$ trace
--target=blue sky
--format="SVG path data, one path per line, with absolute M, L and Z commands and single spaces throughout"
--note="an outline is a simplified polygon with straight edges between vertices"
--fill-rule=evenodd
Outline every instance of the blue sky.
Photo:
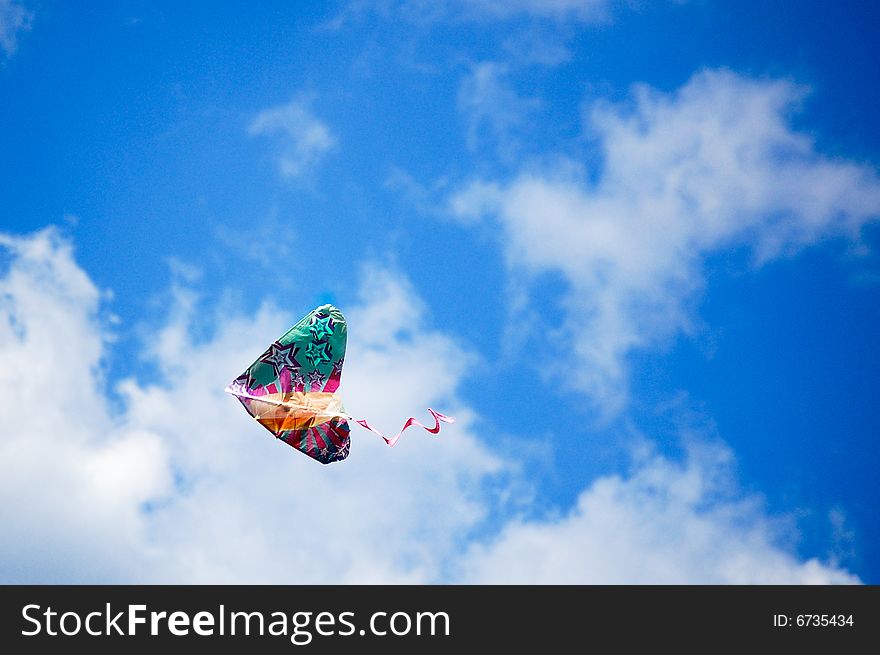
M 880 297 L 880 126 L 880 74 L 872 29 L 879 17 L 866 3 L 618 2 L 611 0 L 286 3 L 68 3 L 0 0 L 0 276 L 3 468 L 0 576 L 4 581 L 489 582 L 878 582 L 877 464 Z M 341 391 L 349 407 L 387 430 L 430 405 L 461 418 L 437 440 L 412 433 L 391 451 L 367 432 L 355 433 L 350 460 L 324 469 L 267 438 L 221 389 L 288 325 L 325 300 L 348 314 L 352 341 Z M 311 494 L 326 499 L 307 508 L 282 500 Z M 317 547 L 327 568 L 306 564 Z

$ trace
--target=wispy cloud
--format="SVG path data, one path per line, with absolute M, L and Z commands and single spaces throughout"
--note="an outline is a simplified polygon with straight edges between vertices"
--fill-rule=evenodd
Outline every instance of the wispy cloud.
M 22 5 L 11 0 L 0 0 L 0 48 L 6 56 L 10 56 L 17 50 L 17 39 L 19 34 L 30 29 L 33 16 L 31 12 L 25 9 Z
M 266 244 L 271 244 L 275 258 L 286 259 L 292 257 L 298 237 L 292 220 L 283 220 L 278 207 L 272 207 L 265 215 L 249 222 L 242 221 L 235 227 L 222 223 L 215 226 L 214 231 L 217 241 L 224 247 L 224 253 L 231 253 L 250 264 L 271 268 L 274 264 L 266 259 L 265 250 Z
M 343 464 L 324 468 L 270 438 L 221 389 L 294 318 L 267 305 L 253 315 L 218 311 L 216 332 L 197 340 L 190 326 L 198 308 L 184 288 L 165 325 L 144 345 L 160 376 L 149 385 L 129 378 L 116 389 L 124 404 L 112 403 L 101 366 L 112 336 L 100 312 L 102 294 L 75 261 L 70 244 L 51 229 L 28 237 L 0 237 L 8 265 L 0 279 L 0 508 L 0 579 L 4 582 L 445 582 L 461 580 L 502 582 L 669 581 L 850 582 L 856 579 L 838 568 L 792 555 L 757 502 L 716 481 L 730 476 L 729 453 L 717 448 L 700 451 L 683 465 L 648 455 L 626 476 L 602 477 L 583 492 L 576 508 L 561 519 L 509 520 L 496 538 L 473 542 L 476 528 L 485 534 L 486 517 L 503 512 L 490 485 L 508 461 L 489 450 L 493 440 L 476 437 L 476 413 L 460 396 L 459 387 L 473 359 L 455 340 L 426 326 L 426 305 L 404 278 L 383 268 L 365 268 L 360 299 L 348 311 L 351 331 L 343 391 L 348 409 L 391 429 L 413 408 L 433 404 L 455 413 L 460 421 L 438 439 L 412 434 L 391 449 L 367 433 L 353 435 L 353 455 Z
M 450 3 L 458 6 L 465 17 L 504 19 L 520 16 L 557 20 L 569 20 L 581 22 L 595 22 L 607 19 L 613 4 L 613 0 L 477 0 L 471 1 L 464 0 Z
M 477 149 L 483 140 L 493 144 L 502 156 L 511 157 L 518 148 L 518 140 L 524 131 L 530 115 L 540 107 L 538 99 L 521 97 L 515 90 L 507 78 L 508 69 L 506 65 L 487 61 L 474 65 L 462 81 L 458 93 L 458 108 L 467 121 L 467 142 L 470 149 Z
M 284 177 L 295 178 L 303 175 L 316 166 L 324 155 L 337 145 L 337 139 L 332 133 L 329 127 L 312 113 L 309 99 L 297 98 L 286 104 L 266 109 L 260 112 L 251 123 L 248 130 L 251 135 L 267 135 L 277 137 L 279 170 Z
M 386 18 L 400 19 L 420 25 L 427 25 L 443 21 L 504 21 L 519 18 L 546 20 L 557 22 L 568 21 L 582 23 L 600 22 L 609 19 L 615 0 L 386 0 L 379 2 L 367 0 L 353 0 L 345 4 L 340 14 L 326 24 L 326 28 L 337 29 L 350 20 L 358 20 L 366 14 L 375 12 Z
M 692 328 L 692 302 L 703 285 L 702 263 L 711 252 L 748 245 L 757 264 L 829 237 L 857 237 L 862 226 L 880 216 L 880 180 L 872 166 L 821 156 L 808 136 L 791 129 L 788 116 L 805 95 L 805 89 L 785 80 L 753 80 L 723 70 L 698 73 L 680 90 L 667 94 L 639 85 L 628 104 L 595 103 L 587 110 L 586 126 L 600 147 L 602 164 L 598 172 L 571 165 L 563 171 L 528 171 L 509 182 L 477 180 L 450 197 L 450 210 L 463 219 L 494 216 L 503 228 L 503 243 L 511 272 L 522 277 L 557 271 L 567 282 L 568 290 L 553 326 L 576 355 L 570 372 L 575 382 L 609 413 L 624 405 L 627 386 L 627 356 L 635 350 L 654 346 Z
M 424 184 L 414 178 L 409 172 L 398 167 L 392 167 L 385 181 L 385 187 L 396 192 L 406 204 L 413 207 L 421 214 L 441 217 L 444 213 L 441 208 L 448 189 L 449 183 L 448 179 L 443 178 L 435 181 L 429 185 Z
M 859 579 L 838 567 L 811 558 L 803 562 L 778 545 L 787 540 L 785 524 L 767 519 L 759 499 L 734 494 L 724 483 L 730 476 L 730 453 L 724 447 L 703 445 L 693 450 L 682 465 L 652 454 L 645 454 L 630 477 L 603 476 L 581 494 L 571 512 L 560 518 L 512 521 L 491 544 L 474 546 L 464 561 L 464 580 L 474 583 L 504 580 L 511 583 L 540 584 L 568 584 L 574 582 L 590 584 L 856 584 Z

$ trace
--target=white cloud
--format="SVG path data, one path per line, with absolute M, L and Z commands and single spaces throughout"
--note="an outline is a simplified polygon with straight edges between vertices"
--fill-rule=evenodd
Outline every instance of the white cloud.
M 0 48 L 7 56 L 11 56 L 17 48 L 17 38 L 19 33 L 30 30 L 33 15 L 21 5 L 11 0 L 0 0 Z
M 51 230 L 28 238 L 2 238 L 12 256 L 8 273 L 0 279 L 0 363 L 0 519 L 4 526 L 0 549 L 0 579 L 7 581 L 260 581 L 264 582 L 421 581 L 439 578 L 455 545 L 487 511 L 476 495 L 486 479 L 502 465 L 472 436 L 473 411 L 456 399 L 456 388 L 471 358 L 454 341 L 423 326 L 424 307 L 403 280 L 384 270 L 365 271 L 364 304 L 351 308 L 349 355 L 341 391 L 348 409 L 393 432 L 411 412 L 427 419 L 427 405 L 457 416 L 459 421 L 437 437 L 412 430 L 391 450 L 375 436 L 354 426 L 352 454 L 343 464 L 324 467 L 274 440 L 222 389 L 295 318 L 266 306 L 253 317 L 217 310 L 218 330 L 207 342 L 194 342 L 189 325 L 198 303 L 183 290 L 166 326 L 153 336 L 147 355 L 158 366 L 160 382 L 146 385 L 128 379 L 119 388 L 125 408 L 114 412 L 102 383 L 101 362 L 109 336 L 99 313 L 100 293 L 74 261 L 69 246 Z
M 649 456 L 627 477 L 605 477 L 592 485 L 569 515 L 559 520 L 511 521 L 496 539 L 472 546 L 471 530 L 485 530 L 487 516 L 498 508 L 487 485 L 506 463 L 490 451 L 497 442 L 474 437 L 475 412 L 458 397 L 458 387 L 473 358 L 457 342 L 425 326 L 426 307 L 406 281 L 385 269 L 365 268 L 360 301 L 349 312 L 350 344 L 341 392 L 349 411 L 391 431 L 411 412 L 431 405 L 456 415 L 459 422 L 436 437 L 413 431 L 390 450 L 380 439 L 355 427 L 351 456 L 344 463 L 323 467 L 271 438 L 221 389 L 295 318 L 268 306 L 247 317 L 228 307 L 216 310 L 217 331 L 204 340 L 195 340 L 189 324 L 200 308 L 192 293 L 180 288 L 167 324 L 154 335 L 145 355 L 158 366 L 159 379 L 149 385 L 130 379 L 120 385 L 121 406 L 107 395 L 101 361 L 112 336 L 101 316 L 101 293 L 75 262 L 69 244 L 51 229 L 30 237 L 0 237 L 7 267 L 0 278 L 0 508 L 0 579 L 4 582 L 428 582 L 466 580 L 493 581 L 683 581 L 840 582 L 854 579 L 835 567 L 793 557 L 759 506 L 718 481 L 731 475 L 725 451 L 706 450 L 683 466 Z
M 446 178 L 439 179 L 428 185 L 422 183 L 415 179 L 413 175 L 400 167 L 392 166 L 384 183 L 385 187 L 396 192 L 406 204 L 413 207 L 421 214 L 438 216 L 445 215 L 445 211 L 440 210 L 446 195 L 449 182 Z
M 553 67 L 570 61 L 573 55 L 566 44 L 570 36 L 567 30 L 560 30 L 558 25 L 542 26 L 532 24 L 522 32 L 515 32 L 504 39 L 502 47 L 507 59 L 513 63 L 521 65 L 533 65 Z
M 580 22 L 594 22 L 603 20 L 607 18 L 612 4 L 611 0 L 467 0 L 460 3 L 464 14 L 468 16 L 501 19 L 507 19 L 519 16 L 526 16 L 539 19 L 570 20 Z
M 477 63 L 462 80 L 458 94 L 458 108 L 467 120 L 467 136 L 468 146 L 472 149 L 476 149 L 482 140 L 487 139 L 495 144 L 502 156 L 511 156 L 517 149 L 517 135 L 523 131 L 529 117 L 541 104 L 535 99 L 520 97 L 506 78 L 508 70 L 506 65 L 489 61 Z
M 123 553 L 137 536 L 141 520 L 139 504 L 167 492 L 170 484 L 165 446 L 160 436 L 145 429 L 111 420 L 102 380 L 101 361 L 107 337 L 97 318 L 100 293 L 73 260 L 68 246 L 50 229 L 28 239 L 0 238 L 0 246 L 11 251 L 10 269 L 0 280 L 0 426 L 0 522 L 4 526 L 0 549 L 0 569 L 3 580 L 74 580 L 117 575 L 128 566 Z
M 594 23 L 608 20 L 615 0 L 387 0 L 379 2 L 372 0 L 353 0 L 345 4 L 338 15 L 323 26 L 328 29 L 338 29 L 347 22 L 361 19 L 364 15 L 375 12 L 385 18 L 405 21 L 419 25 L 428 25 L 443 21 L 463 21 L 474 22 L 507 21 L 519 18 L 557 22 Z
M 295 99 L 286 104 L 266 109 L 260 112 L 249 126 L 249 133 L 255 135 L 279 135 L 279 168 L 282 175 L 289 178 L 299 177 L 314 167 L 326 153 L 336 146 L 337 140 L 325 123 L 320 120 L 311 112 L 308 101 L 304 99 Z
M 729 476 L 730 453 L 719 446 L 703 446 L 693 451 L 682 466 L 655 455 L 646 456 L 630 477 L 611 476 L 600 478 L 581 494 L 575 507 L 564 517 L 527 521 L 512 521 L 492 544 L 474 546 L 464 565 L 464 580 L 473 583 L 503 580 L 508 583 L 547 584 L 855 584 L 860 580 L 847 572 L 814 559 L 800 561 L 778 545 L 785 540 L 786 527 L 767 520 L 758 498 L 740 498 L 722 483 Z
M 524 172 L 509 183 L 480 180 L 450 197 L 450 211 L 460 218 L 474 220 L 487 213 L 496 216 L 503 227 L 506 256 L 510 269 L 518 274 L 559 273 L 567 281 L 568 291 L 555 324 L 576 353 L 575 381 L 607 412 L 621 408 L 626 396 L 626 358 L 633 350 L 654 346 L 691 327 L 692 315 L 688 307 L 703 284 L 701 265 L 709 253 L 744 245 L 752 249 L 757 264 L 825 238 L 839 236 L 858 238 L 861 226 L 880 215 L 880 180 L 871 166 L 820 156 L 809 137 L 792 129 L 787 117 L 804 95 L 804 89 L 786 81 L 748 79 L 726 71 L 701 72 L 675 93 L 667 94 L 636 86 L 630 105 L 599 103 L 588 112 L 588 127 L 601 148 L 602 166 L 593 180 L 583 173 Z
M 267 261 L 263 244 L 272 243 L 274 257 L 278 259 L 288 259 L 293 257 L 298 239 L 292 220 L 282 214 L 278 207 L 274 206 L 265 215 L 255 217 L 256 220 L 242 220 L 240 224 L 233 226 L 219 223 L 214 226 L 214 235 L 223 247 L 222 253 L 225 258 L 231 253 L 240 259 L 261 267 L 272 269 L 275 265 L 272 261 Z

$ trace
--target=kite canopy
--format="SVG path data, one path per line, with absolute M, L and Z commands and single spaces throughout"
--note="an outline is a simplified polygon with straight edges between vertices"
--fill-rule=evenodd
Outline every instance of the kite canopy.
M 340 384 L 347 337 L 347 324 L 340 310 L 328 304 L 313 310 L 277 340 L 270 347 L 225 389 L 236 396 L 251 416 L 279 439 L 325 465 L 348 457 L 350 446 L 350 428 L 347 420 L 354 420 L 345 410 L 341 401 L 335 393 Z M 434 435 L 440 432 L 440 422 L 454 423 L 454 419 L 428 408 L 436 424 L 432 427 L 427 427 L 412 417 L 394 437 L 387 437 L 362 419 L 355 420 L 358 424 L 382 437 L 392 447 L 408 427 L 418 425 Z
M 308 314 L 271 345 L 267 350 L 227 387 L 226 391 L 236 396 L 251 415 L 279 439 L 324 464 L 346 459 L 350 446 L 350 430 L 341 400 L 334 394 L 340 383 L 347 338 L 347 326 L 343 314 L 332 305 L 322 305 Z

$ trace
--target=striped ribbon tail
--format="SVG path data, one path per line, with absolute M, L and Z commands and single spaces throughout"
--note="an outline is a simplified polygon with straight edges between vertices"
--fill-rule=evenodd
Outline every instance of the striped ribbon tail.
M 390 446 L 394 446 L 404 432 L 413 425 L 420 426 L 428 432 L 434 434 L 438 434 L 441 428 L 440 423 L 454 423 L 455 419 L 428 408 L 427 411 L 432 415 L 435 420 L 435 425 L 432 427 L 428 427 L 412 417 L 408 418 L 402 428 L 394 437 L 390 438 L 386 436 L 374 428 L 364 419 L 357 419 L 355 422 L 367 429 L 383 438 L 386 443 Z

